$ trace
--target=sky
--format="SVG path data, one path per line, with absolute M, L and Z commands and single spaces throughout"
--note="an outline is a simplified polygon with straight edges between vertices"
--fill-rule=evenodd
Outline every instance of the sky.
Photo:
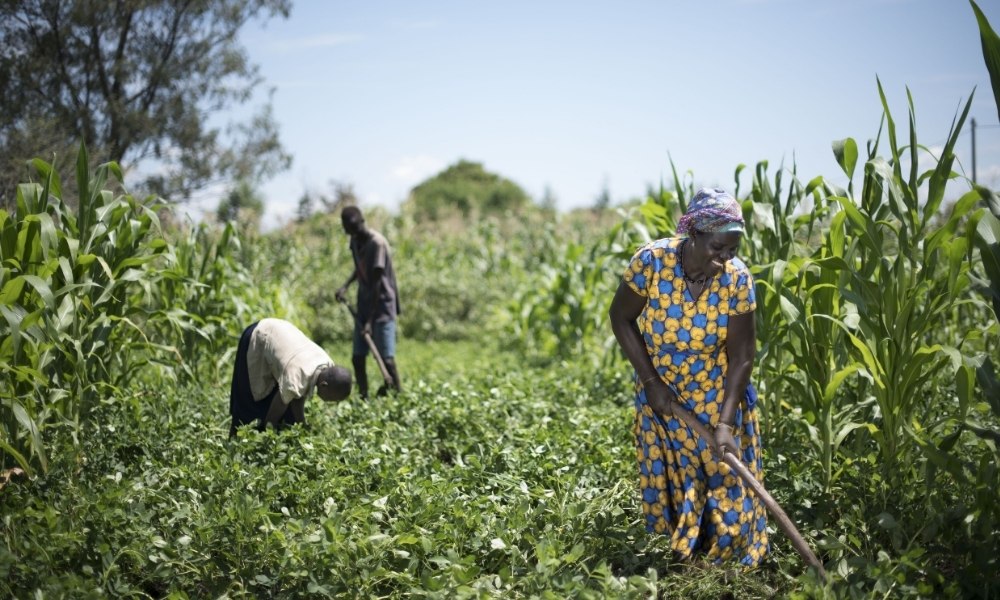
M 257 100 L 270 94 L 283 145 L 293 156 L 292 168 L 260 186 L 267 206 L 262 224 L 268 229 L 293 219 L 299 198 L 307 191 L 330 194 L 332 181 L 352 185 L 364 208 L 379 205 L 395 212 L 413 186 L 464 158 L 517 183 L 535 200 L 550 191 L 561 210 L 591 206 L 605 188 L 615 204 L 642 196 L 649 187 L 672 184 L 671 159 L 687 182 L 733 188 L 735 167 L 768 160 L 770 173 L 794 166 L 803 182 L 820 175 L 841 186 L 848 182 L 832 155 L 831 142 L 852 136 L 861 149 L 877 135 L 883 111 L 876 81 L 880 79 L 900 135 L 907 136 L 907 88 L 913 97 L 919 142 L 940 149 L 960 108 L 976 89 L 969 117 L 976 118 L 977 180 L 992 187 L 1000 184 L 1000 125 L 973 11 L 967 0 L 892 0 L 540 1 L 506 0 L 502 2 L 295 0 L 290 18 L 249 24 L 241 36 L 264 81 Z M 966 124 L 957 148 L 958 168 L 972 177 L 971 124 Z M 979 0 L 994 29 L 1000 31 L 1000 0 Z M 742 175 L 743 194 L 750 186 L 750 169 Z

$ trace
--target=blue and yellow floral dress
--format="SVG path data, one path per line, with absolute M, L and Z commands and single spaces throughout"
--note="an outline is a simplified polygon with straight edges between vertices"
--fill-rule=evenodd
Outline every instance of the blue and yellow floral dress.
M 655 414 L 649 406 L 642 385 L 636 380 L 636 414 L 634 426 L 643 510 L 648 531 L 671 535 L 673 548 L 683 559 L 700 552 L 715 562 L 734 560 L 746 566 L 757 566 L 768 551 L 765 507 L 726 464 L 715 459 L 708 445 L 680 419 Z M 649 354 L 659 375 L 679 392 L 679 401 L 712 429 L 720 422 L 727 368 L 726 338 L 729 317 L 753 311 L 756 305 L 752 278 L 746 265 L 736 257 L 726 262 L 724 270 L 706 283 L 700 298 L 691 297 L 679 263 L 678 250 L 684 238 L 669 238 L 652 241 L 637 251 L 623 275 L 625 283 L 648 301 L 637 321 Z M 741 449 L 741 459 L 759 481 L 763 480 L 760 437 L 755 406 L 757 398 L 751 385 L 736 412 L 733 433 Z

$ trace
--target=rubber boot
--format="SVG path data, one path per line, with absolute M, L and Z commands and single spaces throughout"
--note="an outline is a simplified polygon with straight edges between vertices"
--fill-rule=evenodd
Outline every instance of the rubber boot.
M 388 372 L 393 382 L 394 389 L 397 393 L 401 391 L 401 382 L 397 367 L 394 358 L 388 358 L 383 361 Z
M 364 356 L 355 355 L 351 358 L 355 373 L 354 374 L 360 396 L 362 400 L 367 400 L 368 396 L 368 381 L 366 371 L 366 357 Z
M 391 384 L 383 383 L 379 388 L 376 395 L 380 397 L 387 395 L 390 391 L 397 392 L 399 391 L 399 380 L 398 371 L 393 358 L 389 358 L 387 359 L 383 359 L 383 363 L 388 373 L 391 380 Z

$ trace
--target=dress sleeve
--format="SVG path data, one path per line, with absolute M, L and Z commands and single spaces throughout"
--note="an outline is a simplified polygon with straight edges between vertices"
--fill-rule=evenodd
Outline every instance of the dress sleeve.
M 729 298 L 729 315 L 737 315 L 752 312 L 756 309 L 756 302 L 753 278 L 746 266 L 744 264 L 737 273 L 731 288 Z
M 648 297 L 647 287 L 652 277 L 652 252 L 648 245 L 639 249 L 633 256 L 623 274 L 623 281 L 635 292 L 643 297 Z

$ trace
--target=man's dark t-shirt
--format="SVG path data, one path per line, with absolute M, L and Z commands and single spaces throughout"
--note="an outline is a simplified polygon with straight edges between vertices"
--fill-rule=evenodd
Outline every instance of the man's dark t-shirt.
M 368 240 L 358 243 L 352 238 L 350 244 L 350 249 L 357 268 L 358 280 L 358 318 L 363 322 L 368 320 L 371 315 L 373 297 L 376 287 L 375 274 L 378 269 L 382 268 L 381 281 L 381 292 L 373 321 L 378 322 L 395 319 L 401 312 L 398 295 L 398 290 L 389 245 L 386 239 L 376 231 L 369 230 L 370 236 Z

